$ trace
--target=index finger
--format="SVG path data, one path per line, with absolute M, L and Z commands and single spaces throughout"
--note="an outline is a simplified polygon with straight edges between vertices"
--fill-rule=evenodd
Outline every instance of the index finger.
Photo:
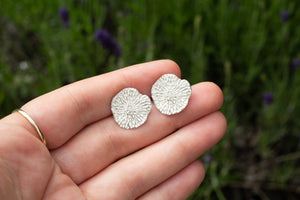
M 53 149 L 59 147 L 71 138 L 80 130 L 87 125 L 107 117 L 111 115 L 111 111 L 110 106 L 112 98 L 121 90 L 127 87 L 134 87 L 143 94 L 150 95 L 151 85 L 162 75 L 168 73 L 172 73 L 180 77 L 180 70 L 178 66 L 175 62 L 168 60 L 159 60 L 157 61 L 140 64 L 125 68 L 101 75 L 76 82 L 39 97 L 29 102 L 22 107 L 37 124 L 43 133 L 47 141 L 47 145 L 49 149 Z M 34 134 L 36 134 L 34 130 L 29 123 L 24 120 L 18 119 L 22 126 L 26 126 Z M 20 116 L 15 114 L 15 118 Z

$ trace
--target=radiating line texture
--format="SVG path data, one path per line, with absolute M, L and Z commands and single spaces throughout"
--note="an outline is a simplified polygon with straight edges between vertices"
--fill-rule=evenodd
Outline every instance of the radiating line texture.
M 145 123 L 152 106 L 150 98 L 146 95 L 142 95 L 137 89 L 133 88 L 126 88 L 121 91 L 114 97 L 112 101 L 111 108 L 115 121 L 119 124 L 120 127 L 127 129 L 137 128 L 138 127 Z
M 151 91 L 152 97 L 153 100 L 155 105 L 161 113 L 168 115 L 170 115 L 178 113 L 182 111 L 187 105 L 192 92 L 190 84 L 187 80 L 183 80 L 179 79 L 176 75 L 172 74 L 165 74 L 156 81 L 152 87 Z

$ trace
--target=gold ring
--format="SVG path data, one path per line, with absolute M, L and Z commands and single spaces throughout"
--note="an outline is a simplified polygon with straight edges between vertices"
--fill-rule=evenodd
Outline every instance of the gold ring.
M 16 112 L 23 116 L 36 130 L 42 142 L 46 145 L 46 141 L 44 136 L 38 126 L 34 121 L 26 112 L 21 109 L 17 109 L 12 112 Z

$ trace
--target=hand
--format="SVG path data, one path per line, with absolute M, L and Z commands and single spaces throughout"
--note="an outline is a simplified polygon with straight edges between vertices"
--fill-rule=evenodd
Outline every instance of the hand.
M 188 105 L 181 113 L 171 116 L 163 115 L 153 106 L 146 123 L 136 129 L 127 130 L 119 127 L 112 117 L 110 105 L 113 96 L 125 87 L 134 87 L 144 94 L 150 95 L 151 86 L 162 74 L 173 73 L 180 77 L 180 70 L 174 62 L 166 60 L 161 60 L 137 65 L 80 81 L 51 92 L 35 99 L 26 104 L 21 108 L 32 117 L 43 133 L 47 142 L 47 147 L 41 142 L 33 126 L 23 117 L 16 112 L 0 120 L 0 199 L 23 199 L 38 200 L 42 199 L 87 200 L 106 199 L 106 200 L 125 199 L 153 200 L 186 199 L 197 188 L 204 178 L 205 171 L 203 165 L 197 158 L 221 139 L 226 129 L 226 121 L 223 115 L 217 111 L 223 103 L 222 91 L 214 84 L 209 82 L 200 83 L 192 86 L 192 94 Z

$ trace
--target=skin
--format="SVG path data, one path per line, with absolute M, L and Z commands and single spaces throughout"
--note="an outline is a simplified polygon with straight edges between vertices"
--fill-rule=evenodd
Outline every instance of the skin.
M 136 129 L 128 130 L 120 128 L 113 119 L 110 107 L 111 100 L 119 91 L 126 87 L 133 87 L 150 96 L 151 86 L 162 74 L 171 73 L 180 77 L 180 70 L 175 62 L 168 60 L 161 60 L 136 65 L 80 81 L 61 88 L 32 100 L 22 107 L 34 120 L 39 126 L 47 141 L 47 147 L 42 143 L 32 125 L 18 113 L 13 113 L 0 120 L 0 199 L 49 200 L 63 199 L 68 200 L 91 200 L 104 199 L 111 200 L 120 199 L 131 200 L 136 199 L 140 200 L 155 199 L 167 200 L 172 199 L 177 200 L 187 199 L 200 184 L 204 178 L 205 170 L 198 158 L 221 139 L 226 129 L 226 120 L 222 113 L 218 112 L 223 102 L 223 95 L 219 87 L 210 82 L 203 82 L 192 86 L 192 94 L 188 105 L 181 113 L 170 116 L 163 115 L 153 106 L 146 123 Z

